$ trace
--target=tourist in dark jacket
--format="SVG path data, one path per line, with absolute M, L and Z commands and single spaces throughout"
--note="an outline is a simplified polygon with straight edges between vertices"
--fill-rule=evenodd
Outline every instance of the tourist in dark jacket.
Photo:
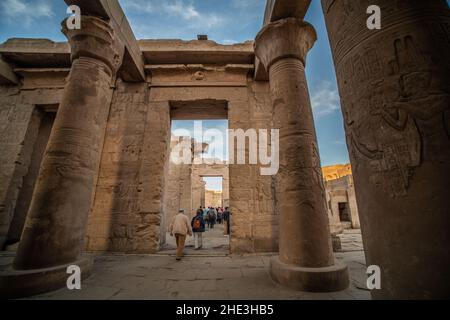
M 194 216 L 191 222 L 192 230 L 194 235 L 195 245 L 195 250 L 202 248 L 202 236 L 205 231 L 205 222 L 203 218 L 203 211 L 202 209 L 198 209 L 195 218 Z
M 216 224 L 217 216 L 216 210 L 215 210 L 212 206 L 208 212 L 208 224 L 211 229 L 213 229 L 215 224 Z
M 226 207 L 223 215 L 224 227 L 224 235 L 229 235 L 230 233 L 230 228 L 231 212 L 230 212 L 228 207 Z

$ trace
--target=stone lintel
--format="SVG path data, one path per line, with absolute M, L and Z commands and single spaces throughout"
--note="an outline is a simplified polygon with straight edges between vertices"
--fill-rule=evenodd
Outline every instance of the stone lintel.
M 252 71 L 254 59 L 253 40 L 241 44 L 223 45 L 210 41 L 154 40 L 139 40 L 139 45 L 147 64 L 142 68 L 144 73 L 150 73 L 154 70 L 189 68 L 204 68 L 210 70 L 209 68 L 225 68 L 225 71 L 245 70 Z M 71 50 L 68 42 L 56 42 L 46 39 L 21 39 L 13 38 L 0 45 L 0 53 L 18 68 L 27 69 L 38 69 L 43 68 L 48 69 L 71 68 L 70 58 Z M 126 66 L 122 65 L 119 73 L 125 81 L 122 75 Z M 127 64 L 127 51 L 122 64 Z
M 248 83 L 244 82 L 240 83 L 236 82 L 218 82 L 220 81 L 212 82 L 201 82 L 195 83 L 197 82 L 158 82 L 154 81 L 148 86 L 151 87 L 183 87 L 187 88 L 192 87 L 219 87 L 217 88 L 224 87 L 246 87 Z
M 304 18 L 311 3 L 311 0 L 299 0 L 295 1 L 289 0 L 268 0 L 266 4 L 265 14 L 264 19 L 264 26 L 272 22 L 283 19 L 291 17 L 295 18 L 304 19 Z M 258 59 L 259 58 L 255 58 L 255 80 L 262 81 L 268 81 L 269 79 L 268 74 L 264 67 Z
M 148 83 L 153 87 L 246 87 L 249 73 L 254 69 L 253 65 L 245 64 L 212 65 L 194 64 L 165 64 L 163 65 L 146 65 L 145 70 L 149 79 Z
M 304 18 L 310 5 L 311 0 L 294 0 L 296 1 L 288 0 L 268 0 L 266 4 L 265 14 L 264 21 L 264 25 L 283 19 L 291 17 L 302 19 Z
M 139 40 L 139 44 L 147 65 L 176 64 L 211 64 L 215 65 L 236 64 L 253 64 L 254 60 L 253 41 L 249 41 L 242 43 L 230 45 L 225 45 L 219 44 L 213 41 L 203 41 L 193 40 L 189 41 L 177 40 Z
M 23 102 L 29 104 L 39 106 L 42 111 L 49 112 L 56 112 L 63 96 L 64 88 L 55 88 L 57 87 L 49 88 L 36 88 L 22 89 L 21 92 L 21 97 Z
M 13 71 L 23 78 L 23 83 L 22 90 L 39 89 L 57 89 L 64 88 L 66 83 L 66 78 L 70 72 L 70 68 L 17 68 Z
M 228 64 L 224 66 L 216 66 L 200 64 L 160 64 L 158 65 L 145 65 L 145 70 L 150 72 L 153 70 L 193 70 L 216 71 L 240 70 L 250 70 L 254 69 L 254 65 L 250 64 Z
M 10 85 L 14 85 L 19 83 L 19 79 L 18 78 L 14 72 L 13 67 L 5 61 L 3 59 L 1 55 L 0 56 L 0 85 L 5 84 Z
M 202 100 L 184 101 L 170 101 L 170 107 L 171 119 L 176 120 L 200 120 L 223 119 L 228 119 L 228 104 L 226 100 L 206 99 L 200 99 Z
M 0 54 L 18 68 L 70 68 L 71 64 L 70 59 L 70 45 L 66 42 L 56 42 L 46 39 L 25 39 L 13 38 L 0 45 Z
M 133 82 L 145 81 L 144 64 L 144 60 L 133 32 L 129 23 L 118 1 L 119 0 L 65 0 L 67 5 L 78 5 L 80 8 L 83 15 L 93 15 L 110 21 L 115 34 L 125 46 L 125 51 L 124 60 L 122 66 L 119 70 L 119 75 L 124 79 L 122 80 Z
M 70 71 L 70 68 L 16 68 L 15 67 L 14 72 L 22 76 L 24 76 L 30 74 L 48 75 L 53 74 L 63 74 L 67 75 Z

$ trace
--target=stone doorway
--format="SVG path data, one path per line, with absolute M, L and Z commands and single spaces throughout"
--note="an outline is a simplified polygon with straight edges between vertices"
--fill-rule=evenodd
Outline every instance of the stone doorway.
M 202 100 L 189 102 L 171 102 L 171 138 L 170 149 L 165 177 L 163 204 L 163 220 L 161 234 L 166 234 L 159 253 L 168 254 L 174 254 L 176 245 L 173 237 L 167 232 L 172 219 L 179 209 L 184 209 L 190 221 L 195 215 L 198 209 L 202 208 L 206 216 L 209 207 L 215 207 L 217 214 L 229 206 L 229 191 L 228 142 L 227 131 L 228 127 L 227 110 L 227 101 Z M 203 238 L 203 250 L 194 250 L 194 237 L 187 237 L 185 254 L 192 255 L 222 256 L 230 254 L 230 237 L 222 221 L 213 227 L 207 226 Z
M 14 214 L 9 227 L 5 243 L 5 249 L 8 251 L 16 251 L 19 244 L 36 182 L 42 160 L 56 116 L 56 106 L 40 106 L 34 108 L 27 131 L 24 145 L 23 158 L 23 169 L 26 173 L 23 179 L 22 185 L 17 197 L 17 204 L 14 210 Z
M 338 205 L 339 213 L 339 217 L 341 224 L 342 225 L 344 229 L 349 229 L 352 227 L 352 223 L 351 216 L 348 204 L 347 202 L 339 202 Z

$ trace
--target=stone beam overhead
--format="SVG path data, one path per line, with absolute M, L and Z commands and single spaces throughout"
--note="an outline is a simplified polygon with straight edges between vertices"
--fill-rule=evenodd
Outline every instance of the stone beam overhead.
M 137 42 L 139 47 L 145 60 L 147 72 L 151 72 L 154 69 L 167 68 L 196 67 L 209 68 L 205 65 L 212 64 L 221 65 L 228 69 L 241 69 L 245 68 L 250 70 L 254 68 L 254 61 L 253 42 L 249 41 L 241 44 L 227 45 L 218 44 L 212 41 L 206 41 L 158 40 L 141 40 Z M 70 68 L 71 64 L 70 59 L 70 45 L 66 42 L 56 42 L 46 39 L 35 39 L 13 38 L 0 45 L 0 54 L 17 68 Z
M 286 18 L 293 17 L 297 18 L 302 19 L 304 18 L 310 5 L 311 0 L 268 0 L 266 6 L 264 21 L 264 26 L 271 22 L 274 22 Z
M 264 19 L 264 26 L 272 22 L 283 19 L 293 17 L 293 18 L 304 19 L 304 18 L 311 3 L 311 0 L 267 0 Z M 267 72 L 264 67 L 256 57 L 255 62 L 255 80 L 264 81 L 268 81 L 269 79 Z
M 46 39 L 21 39 L 13 38 L 0 45 L 0 54 L 7 60 L 19 68 L 65 68 L 70 67 L 70 45 L 66 42 L 56 42 Z
M 202 41 L 194 40 L 190 41 L 176 40 L 140 40 L 138 42 L 145 59 L 146 64 L 158 65 L 171 64 L 253 64 L 254 58 L 253 41 L 248 41 L 244 43 L 229 45 L 222 45 L 212 41 Z
M 7 84 L 18 84 L 19 81 L 16 75 L 13 70 L 12 66 L 5 61 L 3 59 L 1 55 L 0 56 L 0 85 Z
M 130 25 L 118 1 L 119 0 L 65 0 L 67 5 L 78 5 L 81 9 L 82 15 L 93 15 L 101 18 L 110 20 L 115 33 L 125 46 L 125 54 L 122 67 L 119 71 L 119 76 L 121 76 L 124 81 L 145 81 L 144 65 L 144 61 L 135 37 Z

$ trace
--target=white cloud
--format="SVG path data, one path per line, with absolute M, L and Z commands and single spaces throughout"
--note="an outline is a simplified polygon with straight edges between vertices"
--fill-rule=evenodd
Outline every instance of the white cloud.
M 336 140 L 332 142 L 336 145 L 345 145 L 346 144 L 345 140 L 341 139 L 343 140 Z
M 181 0 L 152 1 L 146 0 L 121 0 L 121 3 L 126 11 L 128 11 L 135 13 L 144 13 L 156 15 L 166 14 L 168 16 L 179 19 L 183 24 L 183 29 L 202 29 L 206 32 L 215 27 L 222 26 L 225 18 L 214 13 L 200 12 L 191 1 Z M 173 24 L 178 24 L 176 20 Z
M 47 0 L 42 0 L 38 2 L 34 1 L 16 0 L 2 0 L 0 4 L 0 15 L 7 19 L 8 22 L 15 22 L 13 23 L 21 22 L 27 26 L 29 26 L 33 23 L 37 23 L 39 19 L 48 18 L 52 17 L 54 14 L 51 6 Z
M 175 1 L 177 2 L 163 4 L 163 8 L 167 13 L 172 14 L 176 16 L 178 16 L 186 20 L 196 19 L 200 17 L 200 14 L 193 5 L 189 4 L 186 4 L 181 1 Z
M 332 114 L 340 109 L 340 101 L 339 94 L 336 88 L 332 86 L 330 82 L 326 81 L 323 81 L 316 90 L 310 90 L 314 92 L 313 93 L 311 98 L 311 102 L 314 114 L 318 118 L 326 116 Z
M 258 6 L 262 4 L 261 3 L 262 1 L 265 5 L 265 0 L 232 0 L 231 3 L 234 8 L 243 9 L 247 9 L 250 7 Z
M 238 41 L 230 39 L 224 39 L 226 40 L 222 40 L 221 43 L 225 45 L 232 45 L 238 43 Z
M 209 29 L 213 27 L 216 27 L 222 24 L 223 18 L 213 13 L 201 13 L 196 9 L 194 5 L 186 2 L 182 0 L 178 0 L 170 2 L 165 2 L 162 6 L 162 10 L 168 14 L 182 19 L 187 22 L 186 27 L 193 28 L 200 28 L 200 27 Z
M 147 0 L 124 0 L 120 1 L 121 5 L 125 11 L 129 10 L 132 11 L 136 11 L 146 13 L 153 13 L 157 10 L 156 9 L 153 3 Z

